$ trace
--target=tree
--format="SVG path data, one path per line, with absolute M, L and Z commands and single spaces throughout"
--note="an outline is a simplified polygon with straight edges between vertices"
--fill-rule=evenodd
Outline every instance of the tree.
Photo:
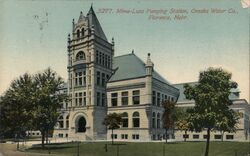
M 114 144 L 114 140 L 113 142 L 114 138 L 113 131 L 115 129 L 121 128 L 120 127 L 122 120 L 122 115 L 120 114 L 114 113 L 110 113 L 112 114 L 108 114 L 104 119 L 103 123 L 106 127 L 107 126 L 108 129 L 112 129 L 111 130 L 112 135 L 111 133 L 112 144 Z
M 177 116 L 176 111 L 175 102 L 174 102 L 167 100 L 165 101 L 164 102 L 163 100 L 162 105 L 164 109 L 164 112 L 162 117 L 163 121 L 163 127 L 165 128 L 166 142 L 167 143 L 168 130 L 173 129 L 174 129 L 175 125 L 175 121 L 177 120 Z
M 240 114 L 230 109 L 231 110 L 225 110 L 225 111 L 222 116 L 222 114 L 221 114 L 218 116 L 220 120 L 217 124 L 216 122 L 216 127 L 215 129 L 220 131 L 221 133 L 221 141 L 223 141 L 224 132 L 234 132 L 236 131 L 236 127 L 235 125 L 237 124 L 240 117 Z
M 34 116 L 34 91 L 35 93 L 34 86 L 32 76 L 26 73 L 25 74 L 21 76 L 15 80 L 11 82 L 11 84 L 9 88 L 1 98 L 0 106 L 1 108 L 0 121 L 1 125 L 2 133 L 9 134 L 15 134 L 15 138 L 17 138 L 18 143 L 17 148 L 19 148 L 19 139 L 21 135 L 24 136 L 26 131 L 30 129 L 32 129 L 32 123 Z
M 185 132 L 184 142 L 186 142 L 187 131 L 190 129 L 189 114 L 188 112 L 180 108 L 179 108 L 177 112 L 178 116 L 177 118 L 176 125 L 177 129 Z
M 230 90 L 237 87 L 237 83 L 231 80 L 231 73 L 229 73 L 220 68 L 214 68 L 210 67 L 208 70 L 200 72 L 198 84 L 193 86 L 187 85 L 187 83 L 184 87 L 185 89 L 184 93 L 187 99 L 192 99 L 196 102 L 194 108 L 190 110 L 190 121 L 192 129 L 199 132 L 203 130 L 207 130 L 207 136 L 206 145 L 205 156 L 208 156 L 209 150 L 210 134 L 211 130 L 218 128 L 218 123 L 222 122 L 224 117 L 228 119 L 226 120 L 231 120 L 227 114 L 234 117 L 234 114 L 229 110 L 229 106 L 233 103 L 229 98 Z M 236 122 L 229 124 L 229 122 L 224 122 L 231 128 L 235 127 Z M 229 131 L 226 128 L 225 131 Z M 235 120 L 235 118 L 232 119 Z
M 36 117 L 34 121 L 34 125 L 36 126 L 36 129 L 41 131 L 42 139 L 42 147 L 45 147 L 44 146 L 45 137 L 49 137 L 48 136 L 49 131 L 53 130 L 54 127 L 57 121 L 59 114 L 58 110 L 62 107 L 62 105 L 63 101 L 67 101 L 67 95 L 64 94 L 59 92 L 60 86 L 62 86 L 64 82 L 63 82 L 62 78 L 49 68 L 42 73 L 39 73 L 35 75 L 36 94 L 36 110 L 35 115 Z

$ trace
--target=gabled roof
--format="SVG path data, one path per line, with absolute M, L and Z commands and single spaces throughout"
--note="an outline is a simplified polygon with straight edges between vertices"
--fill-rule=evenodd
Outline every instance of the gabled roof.
M 114 69 L 118 68 L 117 69 L 114 74 L 109 81 L 111 82 L 113 81 L 117 81 L 136 78 L 145 77 L 146 75 L 145 63 L 138 57 L 133 53 L 132 53 L 124 55 L 115 57 L 114 58 L 113 67 Z M 170 83 L 154 70 L 153 74 L 153 78 L 154 78 L 164 83 L 169 84 L 171 84 Z
M 89 24 L 88 22 L 90 29 L 93 25 L 94 26 L 95 32 L 96 35 L 103 39 L 107 41 L 107 39 L 98 20 L 92 6 L 91 7 L 87 15 L 88 20 Z

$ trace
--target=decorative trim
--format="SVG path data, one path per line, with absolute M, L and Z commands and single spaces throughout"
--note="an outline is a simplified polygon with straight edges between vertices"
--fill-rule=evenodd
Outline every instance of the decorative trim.
M 145 88 L 146 84 L 143 82 L 139 83 L 135 83 L 124 85 L 116 85 L 118 86 L 109 87 L 107 88 L 107 92 L 109 92 L 121 90 L 135 89 L 140 88 Z

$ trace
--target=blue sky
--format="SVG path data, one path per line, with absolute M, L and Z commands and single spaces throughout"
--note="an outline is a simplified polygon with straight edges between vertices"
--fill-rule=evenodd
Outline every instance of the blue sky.
M 72 31 L 72 20 L 74 17 L 77 22 L 81 10 L 86 15 L 92 3 L 104 31 L 108 39 L 115 38 L 115 56 L 131 53 L 133 48 L 136 55 L 145 60 L 148 52 L 150 52 L 157 71 L 170 82 L 177 83 L 197 81 L 200 71 L 204 70 L 211 66 L 220 67 L 232 72 L 234 81 L 238 82 L 241 93 L 241 97 L 249 100 L 249 9 L 243 9 L 239 0 L 219 0 L 215 1 L 203 0 L 181 0 L 155 1 L 151 0 L 123 1 L 108 0 L 100 1 L 77 1 L 55 0 L 51 1 L 25 0 L 5 0 L 0 2 L 0 89 L 0 95 L 7 89 L 12 80 L 25 72 L 34 73 L 41 71 L 50 66 L 66 80 L 67 78 L 67 72 L 66 68 L 67 64 L 67 34 Z M 179 21 L 155 20 L 148 20 L 149 14 L 120 14 L 116 13 L 116 9 L 136 9 L 140 10 L 155 9 L 163 9 L 171 10 L 171 8 L 188 10 L 187 19 Z M 219 8 L 227 10 L 233 8 L 237 13 L 231 14 L 227 13 L 221 14 L 201 14 L 189 13 L 193 9 L 210 9 L 212 8 Z M 99 9 L 108 8 L 112 9 L 112 13 L 98 13 Z M 158 16 L 165 16 L 161 14 Z

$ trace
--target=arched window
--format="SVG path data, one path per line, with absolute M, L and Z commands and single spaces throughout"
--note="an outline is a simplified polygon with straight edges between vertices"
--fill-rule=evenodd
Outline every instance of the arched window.
M 80 30 L 77 30 L 77 38 L 80 38 Z
M 81 31 L 81 35 L 83 38 L 84 34 L 84 28 L 82 28 Z
M 156 116 L 154 111 L 152 117 L 152 128 L 155 128 L 155 120 Z
M 140 127 L 140 120 L 139 113 L 138 112 L 134 112 L 133 115 L 133 127 Z
M 64 126 L 63 122 L 64 124 L 63 120 L 63 116 L 61 116 L 58 118 L 59 128 L 63 128 Z
M 67 115 L 66 120 L 66 128 L 69 128 L 69 115 Z
M 124 112 L 122 115 L 122 127 L 128 127 L 128 113 Z
M 158 113 L 157 116 L 157 128 L 160 128 L 160 113 Z
M 76 60 L 84 60 L 85 59 L 85 55 L 83 51 L 79 51 L 81 52 L 78 52 L 76 56 Z

